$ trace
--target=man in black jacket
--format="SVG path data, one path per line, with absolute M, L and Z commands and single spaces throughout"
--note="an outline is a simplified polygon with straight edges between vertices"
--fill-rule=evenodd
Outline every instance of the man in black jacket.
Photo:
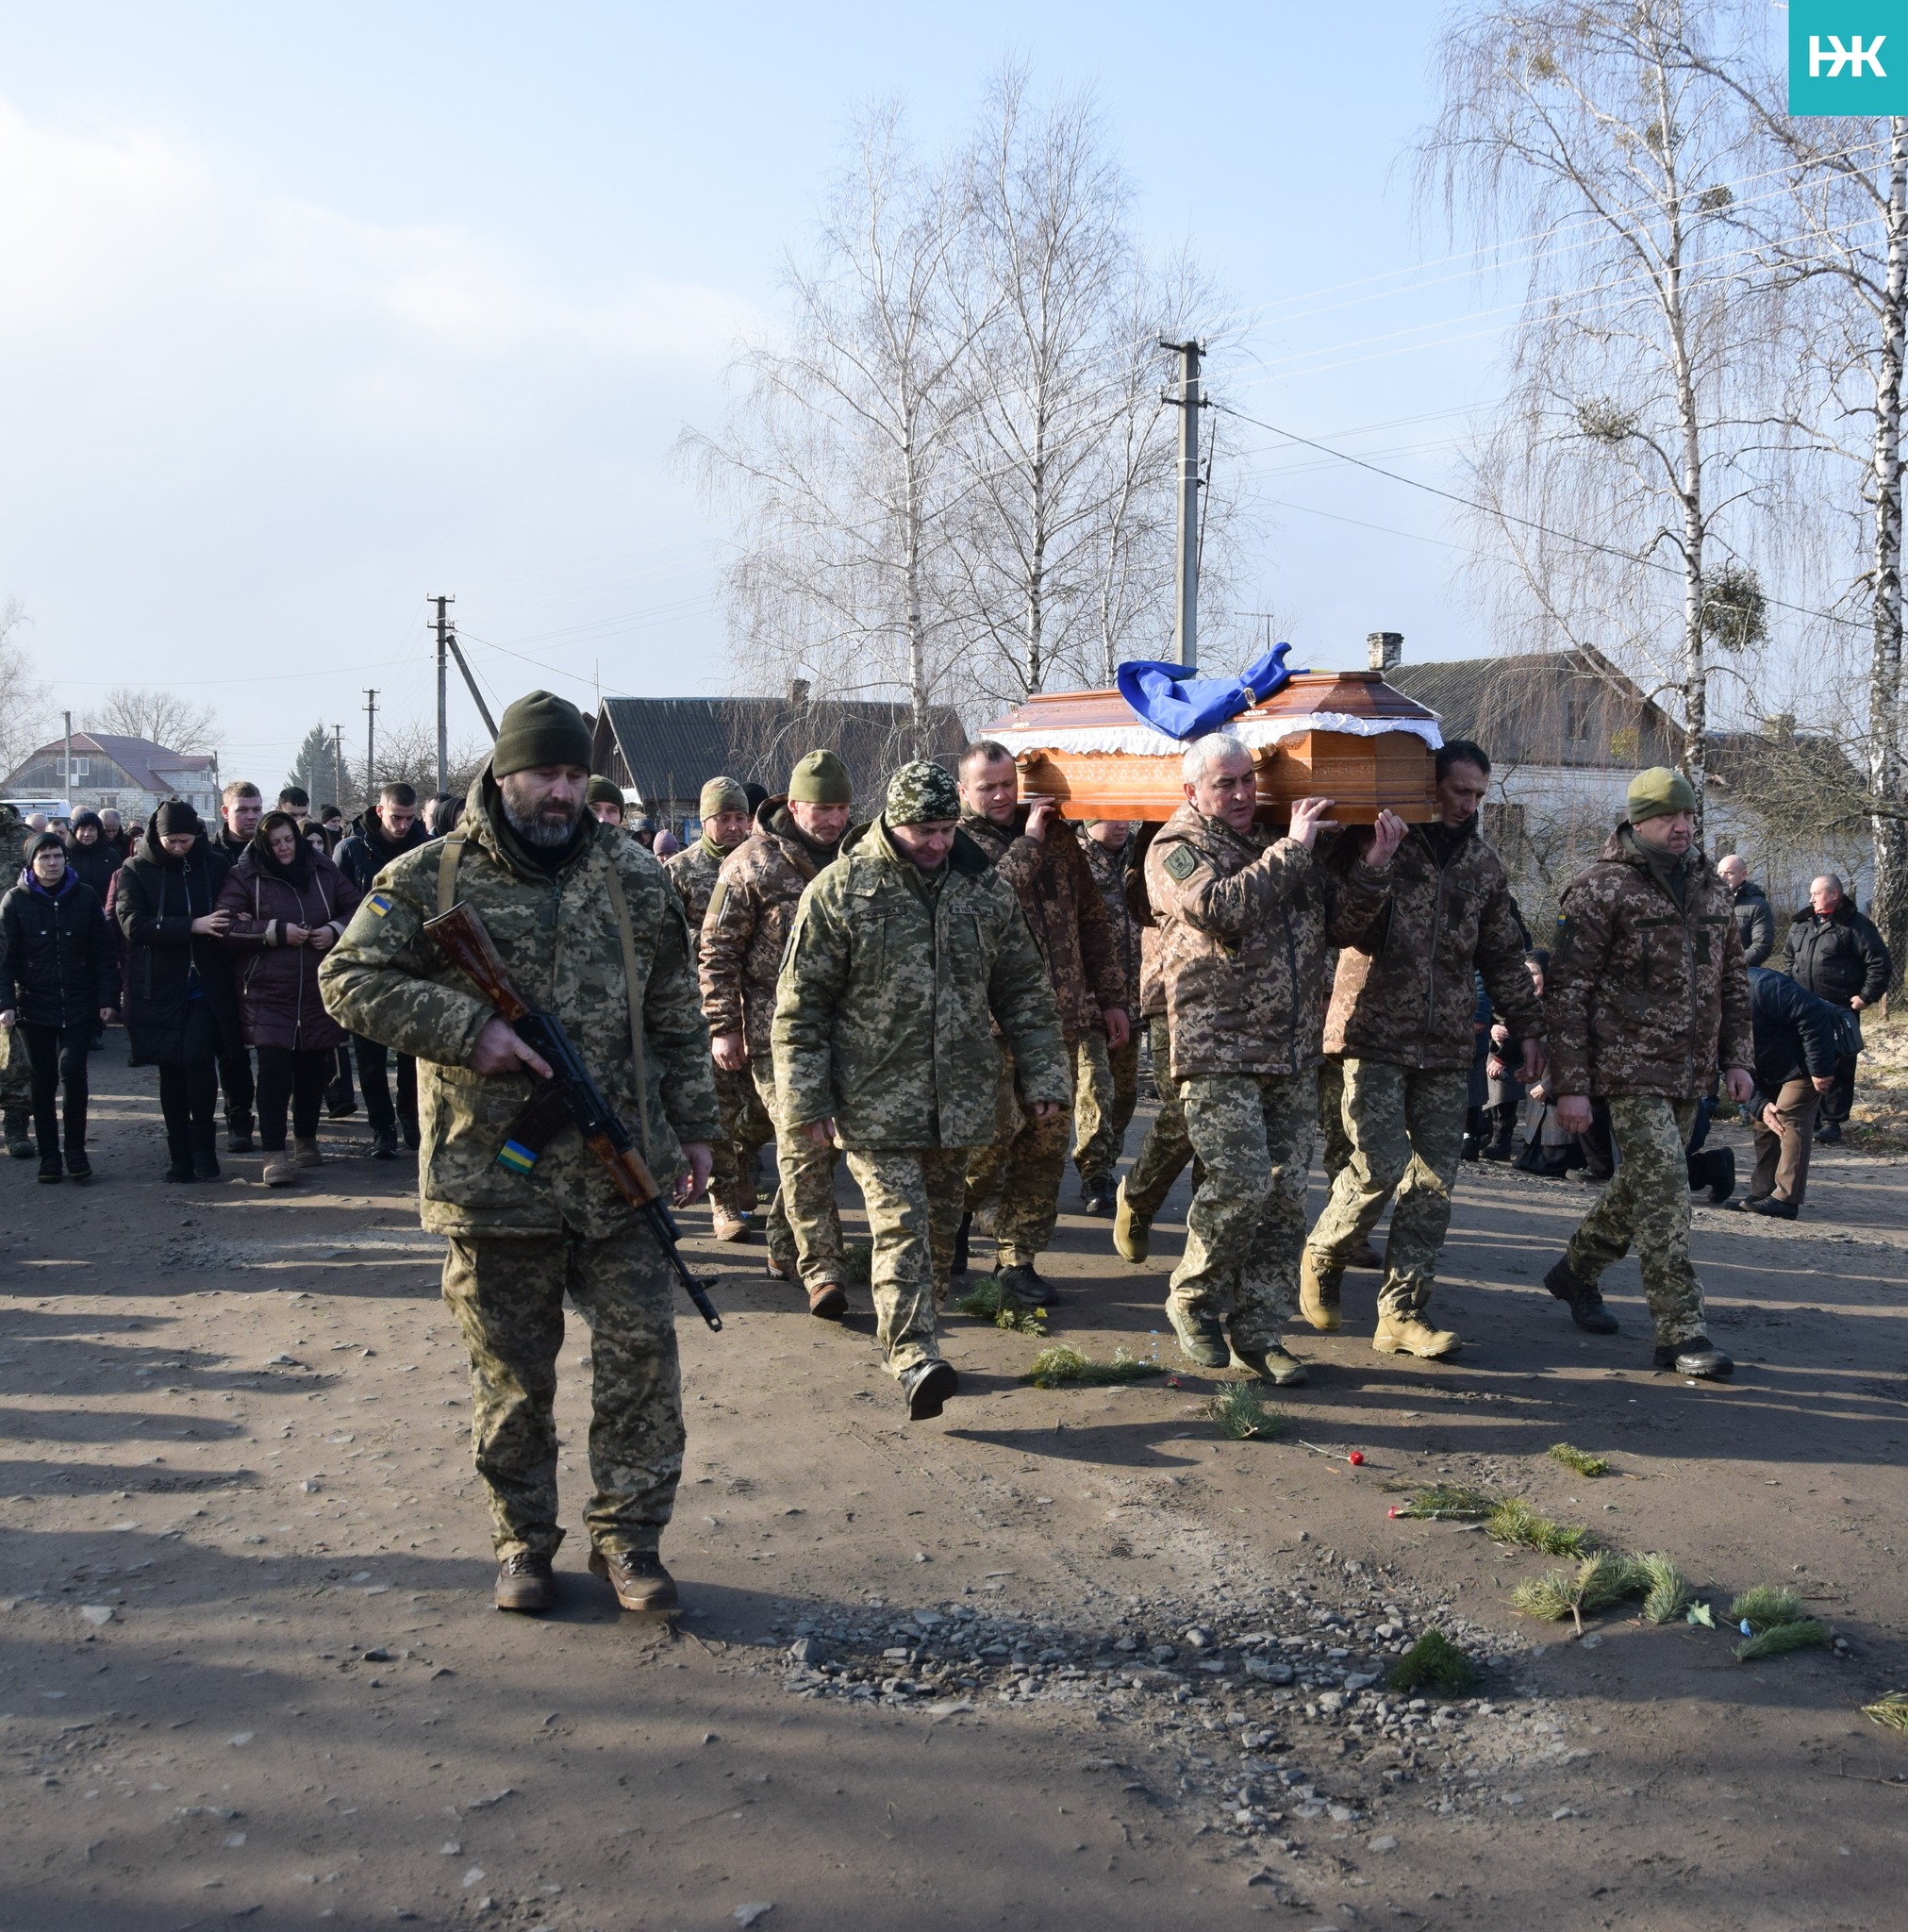
M 340 843 L 333 858 L 341 871 L 367 895 L 379 873 L 399 856 L 429 841 L 428 835 L 420 822 L 416 791 L 406 783 L 392 781 L 382 786 L 376 806 L 358 820 L 351 835 Z M 395 1158 L 400 1126 L 407 1148 L 415 1150 L 421 1142 L 415 1059 L 407 1055 L 396 1054 L 397 1100 L 394 1112 L 387 1074 L 388 1049 L 383 1042 L 354 1034 L 354 1045 L 358 1080 L 363 1090 L 368 1121 L 373 1134 L 373 1157 L 380 1159 Z
M 1833 1090 L 1844 1033 L 1851 1024 L 1845 1013 L 1780 973 L 1759 968 L 1750 971 L 1755 1091 L 1749 1105 L 1758 1160 L 1741 1208 L 1777 1218 L 1794 1220 L 1803 1205 L 1811 1146 L 1811 1130 L 1821 1096 Z
M 1858 1013 L 1885 994 L 1893 966 L 1887 947 L 1874 924 L 1857 910 L 1835 875 L 1827 874 L 1811 881 L 1810 906 L 1794 915 L 1784 956 L 1784 968 L 1802 988 L 1832 1005 Z M 1822 1098 L 1815 1137 L 1828 1145 L 1838 1141 L 1851 1108 L 1856 1063 L 1863 1042 L 1858 1021 L 1846 1032 L 1832 1090 Z
M 1719 861 L 1716 870 L 1732 893 L 1734 914 L 1742 944 L 1746 967 L 1761 967 L 1774 951 L 1776 933 L 1772 908 L 1763 889 L 1749 879 L 1747 863 L 1738 856 L 1731 853 Z
M 246 1152 L 253 1147 L 255 1079 L 249 1050 L 241 1040 L 221 1052 L 217 1067 L 226 1120 L 228 1152 Z M 230 866 L 249 848 L 262 815 L 262 793 L 252 781 L 234 780 L 224 787 L 221 796 L 219 826 L 209 842 Z

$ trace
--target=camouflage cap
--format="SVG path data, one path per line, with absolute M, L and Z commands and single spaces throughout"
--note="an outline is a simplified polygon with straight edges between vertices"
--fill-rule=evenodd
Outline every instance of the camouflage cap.
M 699 816 L 706 821 L 724 811 L 748 811 L 750 808 L 746 791 L 739 782 L 726 775 L 719 775 L 706 781 L 702 788 L 699 797 Z
M 886 796 L 885 816 L 890 825 L 955 820 L 960 816 L 960 794 L 954 777 L 939 765 L 929 761 L 914 761 L 900 768 L 889 779 Z

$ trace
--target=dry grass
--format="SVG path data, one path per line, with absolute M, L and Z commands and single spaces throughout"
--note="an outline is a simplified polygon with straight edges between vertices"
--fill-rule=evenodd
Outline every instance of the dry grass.
M 1882 1152 L 1908 1152 L 1908 1019 L 1894 1018 L 1884 1021 L 1868 1012 L 1862 1015 L 1865 1047 L 1856 1073 L 1856 1098 L 1847 1131 L 1850 1141 L 1862 1149 Z

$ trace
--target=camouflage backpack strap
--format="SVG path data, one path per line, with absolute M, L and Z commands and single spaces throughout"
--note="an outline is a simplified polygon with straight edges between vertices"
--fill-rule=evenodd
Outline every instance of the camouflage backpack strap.
M 638 1126 L 645 1161 L 654 1167 L 648 1119 L 648 1091 L 639 978 L 632 928 L 625 892 L 619 870 L 613 858 L 607 862 L 608 888 L 617 921 L 626 987 L 630 1032 L 639 1098 Z
M 456 873 L 465 841 L 464 835 L 455 832 L 442 840 L 438 866 L 438 915 L 441 916 L 451 910 L 456 903 Z

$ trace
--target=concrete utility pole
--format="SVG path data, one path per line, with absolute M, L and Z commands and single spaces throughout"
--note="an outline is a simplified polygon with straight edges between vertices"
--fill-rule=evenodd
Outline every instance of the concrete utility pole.
M 456 598 L 440 594 L 434 599 L 437 607 L 436 627 L 437 641 L 437 790 L 440 794 L 447 791 L 448 751 L 447 720 L 447 648 L 449 635 L 445 607 Z
M 366 689 L 367 741 L 366 788 L 364 808 L 368 812 L 375 796 L 374 765 L 374 737 L 377 691 L 373 689 Z
M 1202 343 L 1194 340 L 1174 343 L 1161 338 L 1160 346 L 1180 356 L 1180 393 L 1164 399 L 1180 408 L 1176 568 L 1175 655 L 1181 666 L 1197 669 L 1197 602 L 1199 554 L 1199 411 L 1204 405 L 1201 376 Z
M 342 753 L 342 725 L 340 722 L 333 725 L 334 754 L 335 801 L 341 812 L 344 803 L 344 764 Z
M 449 651 L 455 659 L 483 723 L 494 741 L 497 735 L 497 726 L 465 658 L 462 653 L 455 630 L 451 629 L 445 634 Z

